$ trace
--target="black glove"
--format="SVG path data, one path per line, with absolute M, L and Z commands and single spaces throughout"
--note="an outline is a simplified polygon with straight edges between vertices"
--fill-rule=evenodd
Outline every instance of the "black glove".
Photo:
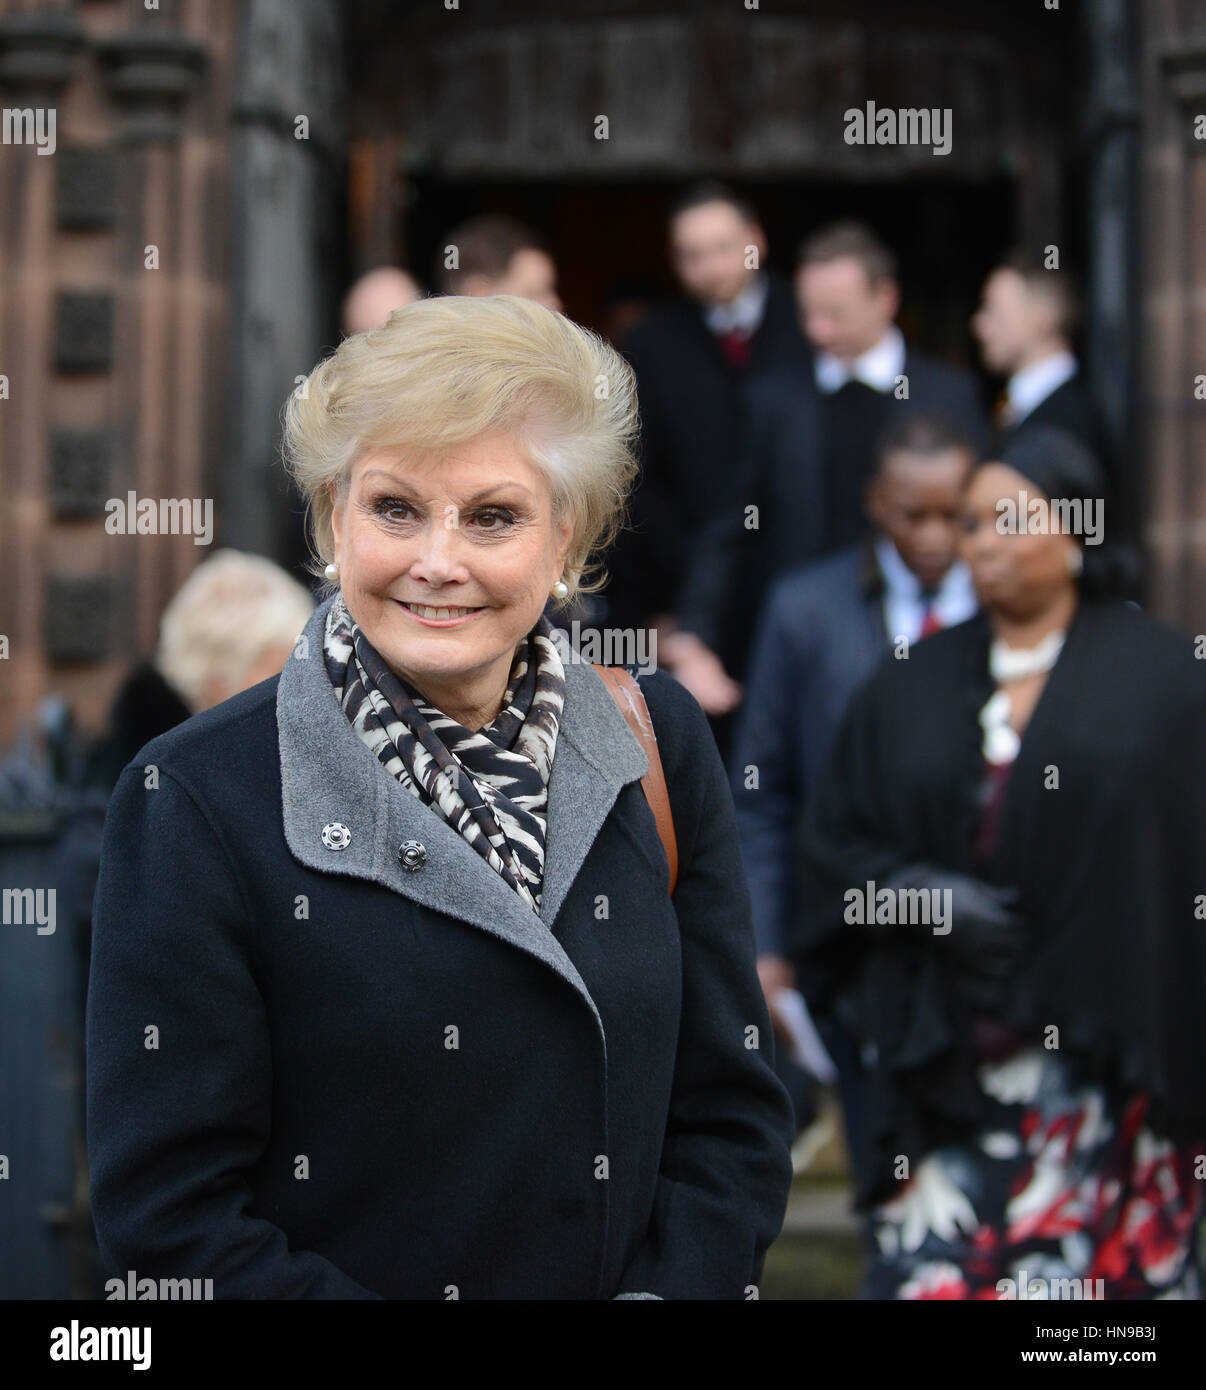
M 995 885 L 972 876 L 919 863 L 898 871 L 881 885 L 896 891 L 914 889 L 930 893 L 928 924 L 909 921 L 914 930 L 933 936 L 936 950 L 949 950 L 960 991 L 972 1007 L 990 1011 L 999 997 L 1001 988 L 1020 964 L 1025 944 L 1025 921 L 1014 909 L 1019 897 L 1016 888 Z

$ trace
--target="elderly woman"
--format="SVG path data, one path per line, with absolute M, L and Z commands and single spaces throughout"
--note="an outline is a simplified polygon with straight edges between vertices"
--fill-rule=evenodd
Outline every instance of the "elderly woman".
M 151 738 L 279 672 L 291 654 L 297 631 L 315 609 L 309 591 L 279 566 L 264 557 L 223 548 L 196 566 L 165 608 L 160 621 L 159 642 L 154 655 L 136 664 L 113 699 L 103 736 L 90 748 L 84 781 L 110 791 L 125 765 Z
M 590 554 L 611 535 L 633 470 L 634 388 L 627 365 L 597 337 L 554 312 L 515 297 L 425 299 L 396 311 L 385 327 L 346 339 L 288 402 L 286 457 L 310 504 L 316 550 L 336 591 L 315 610 L 282 674 L 151 741 L 124 771 L 109 811 L 97 903 L 88 1020 L 88 1108 L 93 1210 L 102 1255 L 114 1269 L 152 1277 L 211 1277 L 216 1298 L 747 1298 L 783 1217 L 790 1180 L 790 1104 L 774 1074 L 729 790 L 703 714 L 684 690 L 660 672 L 641 679 L 664 766 L 679 858 L 676 888 L 642 780 L 651 762 L 593 667 L 562 657 L 544 608 L 581 587 Z
M 1201 1281 L 1193 1247 L 1203 1204 L 1201 1161 L 1206 1135 L 1206 667 L 1191 642 L 1109 595 L 1117 569 L 1101 542 L 1102 477 L 1082 445 L 1061 430 L 1032 426 L 974 472 L 965 495 L 965 554 L 983 607 L 980 615 L 927 639 L 902 659 L 888 659 L 851 705 L 814 805 L 805 841 L 808 887 L 794 961 L 805 977 L 828 979 L 833 1002 L 860 1043 L 866 1117 L 860 1205 L 869 1213 L 874 1245 L 866 1293 L 878 1298 L 1199 1298 Z

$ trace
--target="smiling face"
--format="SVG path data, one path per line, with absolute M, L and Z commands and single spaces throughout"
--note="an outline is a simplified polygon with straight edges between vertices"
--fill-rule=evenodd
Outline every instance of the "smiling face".
M 1069 566 L 1069 552 L 1077 547 L 1077 540 L 1066 534 L 1029 530 L 1012 532 L 1000 526 L 999 502 L 1008 501 L 1022 512 L 1021 493 L 1030 498 L 1040 495 L 1035 485 L 1007 464 L 996 462 L 981 465 L 973 475 L 963 502 L 964 528 L 962 555 L 969 567 L 982 605 L 1014 619 L 1024 619 L 1049 608 L 1062 593 L 1076 590 Z
M 439 455 L 387 448 L 367 450 L 353 464 L 345 493 L 334 495 L 332 526 L 341 588 L 349 612 L 392 670 L 420 691 L 433 705 L 467 727 L 478 728 L 498 714 L 517 646 L 539 619 L 554 582 L 561 576 L 572 532 L 572 519 L 554 520 L 552 491 L 543 473 L 530 463 L 518 441 L 506 435 L 486 435 Z

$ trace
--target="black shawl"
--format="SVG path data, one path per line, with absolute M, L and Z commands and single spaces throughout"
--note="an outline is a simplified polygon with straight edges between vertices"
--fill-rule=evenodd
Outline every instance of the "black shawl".
M 1028 936 L 1024 960 L 1002 999 L 1001 1019 L 1042 1041 L 1049 1024 L 1088 1076 L 1153 1096 L 1152 1123 L 1177 1140 L 1206 1136 L 1206 923 L 1199 896 L 1206 892 L 1206 661 L 1195 660 L 1192 643 L 1127 604 L 1083 598 L 1033 714 L 1010 777 L 994 855 L 981 877 L 1018 888 Z M 971 1023 L 952 988 L 947 938 L 890 929 L 874 933 L 843 921 L 844 892 L 916 861 L 971 873 L 981 771 L 979 711 L 994 689 L 987 668 L 991 629 L 983 613 L 914 647 L 906 660 L 887 659 L 850 705 L 805 823 L 802 846 L 802 896 L 790 952 L 812 1003 L 845 1019 L 862 1048 L 867 1084 L 867 1143 L 860 1206 L 889 1192 L 896 1155 L 919 1156 L 990 1119 L 990 1103 L 975 1083 Z

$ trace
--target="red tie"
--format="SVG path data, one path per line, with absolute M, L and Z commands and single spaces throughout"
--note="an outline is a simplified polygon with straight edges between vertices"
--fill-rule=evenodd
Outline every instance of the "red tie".
M 919 638 L 923 639 L 943 629 L 943 623 L 936 613 L 934 607 L 934 597 L 924 597 L 923 602 L 923 621 Z
M 750 337 L 739 329 L 733 329 L 716 334 L 717 341 L 728 363 L 735 368 L 741 368 L 747 365 L 750 357 Z

